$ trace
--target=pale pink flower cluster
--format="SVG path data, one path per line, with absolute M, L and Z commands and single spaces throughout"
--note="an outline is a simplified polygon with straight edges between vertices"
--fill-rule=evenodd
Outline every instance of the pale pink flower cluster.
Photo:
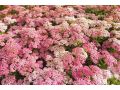
M 120 12 L 119 10 L 120 6 L 4 6 L 0 5 L 0 84 L 3 85 L 89 85 L 93 84 L 98 85 L 103 85 L 110 84 L 109 80 L 113 77 L 117 79 L 120 83 L 120 22 Z

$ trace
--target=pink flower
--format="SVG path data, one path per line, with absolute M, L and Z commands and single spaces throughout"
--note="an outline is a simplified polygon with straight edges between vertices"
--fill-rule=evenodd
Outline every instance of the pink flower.
M 72 68 L 73 64 L 74 58 L 71 53 L 67 53 L 69 54 L 65 54 L 63 57 L 63 62 L 65 69 L 69 70 L 71 66 Z
M 15 85 L 16 83 L 16 81 L 15 76 L 6 76 L 6 78 L 1 81 L 2 85 Z
M 7 75 L 9 72 L 8 65 L 7 61 L 3 60 L 1 61 L 0 62 L 0 76 L 3 75 Z
M 89 85 L 93 84 L 98 85 L 108 85 L 107 79 L 113 77 L 119 79 L 120 69 L 119 71 L 120 65 L 119 61 L 120 57 L 120 39 L 119 41 L 120 33 L 119 31 L 120 27 L 120 15 L 119 10 L 120 6 L 104 6 L 98 6 L 94 5 L 88 6 L 53 6 L 36 6 L 18 6 L 13 6 L 10 5 L 6 6 L 2 6 L 0 13 L 0 71 L 0 83 L 4 85 L 62 85 L 66 84 L 81 85 Z M 101 67 L 105 65 L 106 69 Z
M 46 85 L 44 84 L 53 85 L 58 85 L 63 84 L 64 80 L 64 78 L 63 74 L 51 68 L 46 68 L 40 72 L 40 77 L 38 77 L 38 80 L 37 78 L 34 84 L 39 85 Z M 59 77 L 59 78 L 58 79 L 58 77 Z
M 89 81 L 91 80 L 82 79 L 78 79 L 78 80 L 73 82 L 74 85 L 89 85 L 94 84 Z
M 98 63 L 98 62 L 100 55 L 98 51 L 96 50 L 98 49 L 95 45 L 94 43 L 87 43 L 83 45 L 83 48 L 89 53 L 91 58 L 94 63 Z
M 21 48 L 21 46 L 13 39 L 9 39 L 6 44 L 0 51 L 0 57 L 3 58 L 1 57 L 6 58 L 10 58 L 17 57 L 18 54 Z
M 81 64 L 82 62 L 83 64 L 88 56 L 84 49 L 79 47 L 77 47 L 73 49 L 72 53 L 75 55 L 76 59 L 80 60 Z
M 111 67 L 115 65 L 117 62 L 117 60 L 107 51 L 104 50 L 100 53 L 102 53 L 102 57 L 104 58 L 106 64 Z

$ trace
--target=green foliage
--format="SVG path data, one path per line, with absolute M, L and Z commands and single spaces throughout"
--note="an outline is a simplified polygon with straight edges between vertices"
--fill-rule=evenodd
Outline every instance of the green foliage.
M 11 26 L 17 25 L 17 22 L 15 22 L 11 24 L 9 25 Z
M 1 76 L 0 77 L 0 84 L 1 86 L 1 81 L 6 77 L 3 75 Z
M 72 49 L 76 47 L 74 45 L 70 45 L 66 46 L 66 44 L 64 47 L 66 51 L 72 52 Z
M 5 16 L 5 14 L 0 14 L 0 19 L 3 19 Z
M 4 48 L 2 47 L 4 46 L 0 46 L 0 49 Z
M 105 62 L 103 58 L 101 59 L 100 59 L 97 65 L 99 67 L 102 69 L 107 69 L 108 66 Z
M 0 76 L 0 80 L 4 79 L 5 78 L 4 74 L 3 76 Z
M 4 34 L 4 32 L 0 32 L 0 36 L 2 34 Z
M 106 16 L 100 15 L 98 18 L 98 20 L 104 20 L 104 17 Z
M 108 40 L 108 37 L 96 37 L 91 39 L 94 40 L 98 43 L 102 45 L 104 41 Z
M 109 84 L 110 85 L 114 84 L 112 85 L 120 85 L 120 80 L 118 80 L 114 77 L 110 78 L 107 80 L 108 85 Z
M 84 44 L 78 40 L 76 40 L 73 45 L 79 47 L 80 45 L 80 47 Z
M 105 29 L 109 32 L 112 32 L 110 31 L 114 30 L 113 24 L 112 23 L 112 27 L 107 29 Z
M 100 20 L 103 20 L 105 16 L 109 13 L 109 11 L 101 10 L 93 8 L 88 8 L 84 11 L 87 13 L 94 14 L 97 16 L 98 16 L 99 21 Z
M 120 59 L 118 57 L 117 61 L 120 62 Z
M 53 27 L 54 26 L 59 25 L 56 21 L 52 20 L 54 21 L 51 21 Z
M 2 33 L 3 32 L 0 32 L 0 36 Z
M 26 77 L 22 75 L 17 71 L 14 72 L 13 72 L 9 75 L 14 75 L 16 79 L 16 80 L 23 79 Z
M 88 54 L 88 58 L 86 60 L 84 65 L 91 66 L 89 65 L 94 65 L 94 64 L 91 59 L 90 56 L 90 54 Z
M 113 53 L 117 51 L 113 48 L 111 47 L 106 49 L 111 53 Z
M 69 45 L 68 46 L 64 45 L 66 51 L 72 52 L 72 49 L 78 47 L 80 47 L 84 44 L 82 43 L 78 40 L 76 40 L 73 44 Z
M 70 69 L 67 74 L 68 74 L 69 77 L 72 78 L 72 70 Z
M 98 16 L 99 15 L 105 15 L 109 12 L 108 11 L 102 10 L 92 8 L 88 8 L 84 11 L 87 13 L 89 13 L 94 14 Z
M 23 6 L 25 9 L 29 9 L 31 7 L 28 5 L 24 5 Z
M 0 11 L 6 9 L 6 6 L 4 5 L 0 5 Z
M 13 11 L 12 9 L 9 13 L 13 15 L 16 14 L 20 13 L 19 12 L 13 9 Z
M 70 68 L 68 72 L 67 70 L 67 74 L 72 80 L 76 80 L 75 79 L 72 75 L 72 70 Z

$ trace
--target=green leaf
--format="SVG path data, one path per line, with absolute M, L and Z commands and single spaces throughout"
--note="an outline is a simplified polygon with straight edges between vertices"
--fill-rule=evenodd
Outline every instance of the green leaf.
M 72 49 L 76 47 L 76 45 L 75 47 L 72 43 L 72 45 L 68 45 L 68 46 L 65 45 L 64 47 L 66 51 L 72 52 Z
M 105 62 L 103 58 L 101 59 L 100 59 L 97 65 L 99 67 L 102 69 L 107 69 L 108 66 Z
M 0 35 L 6 33 L 4 32 L 0 32 Z
M 25 9 L 29 9 L 31 7 L 28 5 L 24 5 L 23 6 Z
M 80 47 L 84 44 L 82 43 L 78 40 L 76 40 L 73 44 L 69 45 L 68 46 L 64 45 L 65 50 L 71 52 L 72 52 L 72 49 L 78 47 Z
M 6 9 L 6 6 L 4 5 L 0 5 L 0 11 Z
M 106 49 L 111 53 L 113 53 L 117 51 L 113 48 L 111 47 Z
M 55 21 L 51 21 L 52 25 L 53 26 L 60 25 Z
M 1 77 L 0 75 L 0 80 L 4 79 L 5 77 L 3 74 Z
M 13 11 L 12 9 L 9 13 L 13 15 L 16 14 L 20 13 L 19 12 L 13 9 Z
M 99 15 L 98 18 L 98 20 L 104 20 L 105 15 L 104 17 L 104 15 Z
M 99 15 L 104 15 L 108 14 L 108 11 L 96 9 L 94 8 L 88 8 L 84 10 L 86 11 L 84 12 L 94 14 L 98 16 Z
M 117 61 L 120 62 L 120 59 L 118 57 Z
M 94 64 L 91 59 L 90 56 L 90 54 L 88 54 L 88 58 L 86 60 L 84 65 L 91 66 L 89 65 L 94 65 Z
M 76 40 L 73 45 L 76 46 L 80 46 L 80 48 L 83 44 L 80 40 Z
M 18 72 L 20 71 L 16 71 L 14 72 L 13 72 L 9 75 L 14 75 L 16 79 L 16 80 L 23 79 L 26 77 L 22 75 Z
M 92 37 L 92 40 L 94 40 L 98 43 L 102 45 L 104 41 L 108 40 L 108 37 Z
M 5 16 L 5 14 L 0 14 L 0 19 L 3 19 Z
M 90 75 L 90 80 L 93 81 L 95 79 L 91 76 Z
M 1 75 L 3 76 L 0 76 L 0 84 L 1 86 L 1 82 L 5 77 L 5 75 Z
M 69 77 L 72 78 L 72 70 L 70 69 L 67 74 L 68 74 Z
M 107 79 L 107 83 L 110 85 L 113 85 L 111 84 L 116 85 L 120 85 L 120 80 L 119 80 L 114 77 Z

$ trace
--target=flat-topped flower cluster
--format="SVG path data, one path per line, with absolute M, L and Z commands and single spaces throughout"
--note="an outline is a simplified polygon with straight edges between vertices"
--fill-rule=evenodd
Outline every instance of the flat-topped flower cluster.
M 93 85 L 120 84 L 120 6 L 60 6 L 6 6 L 0 5 L 0 84 L 3 85 Z

